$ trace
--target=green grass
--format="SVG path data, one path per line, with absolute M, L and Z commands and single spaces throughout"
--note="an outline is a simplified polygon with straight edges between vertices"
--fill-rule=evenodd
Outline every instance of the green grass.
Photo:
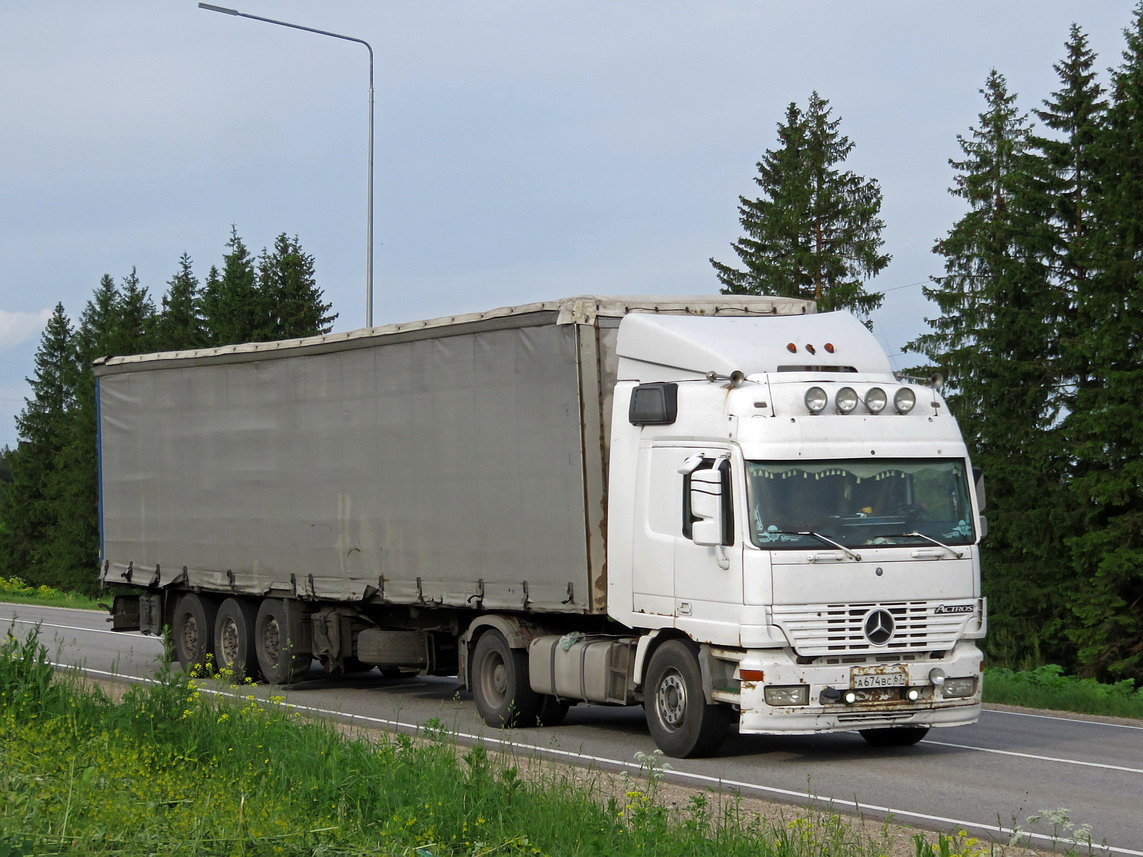
M 102 609 L 96 601 L 80 594 L 58 590 L 48 586 L 31 587 L 18 577 L 0 577 L 0 601 L 7 602 L 85 609 Z
M 1085 679 L 1065 675 L 1062 667 L 1055 665 L 1045 665 L 1032 670 L 1014 670 L 1003 668 L 986 669 L 984 681 L 984 702 L 1099 715 L 1143 719 L 1143 688 L 1136 688 L 1133 680 L 1128 679 L 1112 684 L 1101 684 L 1092 679 Z
M 386 734 L 371 740 L 348 738 L 328 724 L 304 720 L 273 700 L 209 695 L 200 681 L 165 666 L 156 684 L 132 688 L 119 702 L 53 672 L 35 632 L 21 640 L 9 634 L 0 646 L 0 855 L 87 853 L 123 855 L 406 855 L 414 857 L 490 857 L 494 855 L 609 855 L 799 857 L 873 857 L 888 853 L 887 840 L 876 840 L 835 813 L 816 812 L 785 822 L 752 817 L 735 796 L 699 792 L 678 808 L 663 797 L 660 757 L 643 757 L 641 774 L 617 782 L 601 774 L 488 755 L 484 749 L 455 747 L 438 723 L 424 728 L 420 738 Z M 917 857 L 978 857 L 989 849 L 963 835 L 913 837 Z

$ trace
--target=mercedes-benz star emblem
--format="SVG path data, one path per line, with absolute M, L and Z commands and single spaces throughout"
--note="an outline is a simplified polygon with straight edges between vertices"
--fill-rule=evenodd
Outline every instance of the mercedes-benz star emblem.
M 895 629 L 895 621 L 893 617 L 886 609 L 876 609 L 869 612 L 864 620 L 863 627 L 865 637 L 875 646 L 885 645 L 892 637 Z

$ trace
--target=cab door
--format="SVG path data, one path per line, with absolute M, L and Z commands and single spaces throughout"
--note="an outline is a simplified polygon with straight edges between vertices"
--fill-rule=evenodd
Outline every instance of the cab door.
M 683 457 L 676 469 L 676 493 L 681 511 L 674 551 L 674 592 L 677 626 L 699 641 L 722 645 L 739 645 L 742 601 L 742 544 L 736 521 L 736 511 L 744 500 L 737 489 L 741 476 L 741 465 L 735 468 L 729 449 L 705 448 L 681 450 Z M 720 526 L 712 527 L 709 516 L 716 509 Z

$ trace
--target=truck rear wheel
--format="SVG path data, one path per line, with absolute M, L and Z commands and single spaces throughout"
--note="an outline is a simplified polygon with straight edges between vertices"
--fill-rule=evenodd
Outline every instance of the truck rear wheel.
M 725 738 L 729 729 L 730 713 L 726 707 L 705 702 L 701 673 L 696 656 L 690 646 L 680 640 L 669 640 L 654 651 L 648 668 L 645 689 L 645 712 L 650 732 L 658 748 L 670 756 L 680 758 L 700 757 L 714 754 Z
M 859 730 L 862 737 L 871 745 L 880 747 L 911 746 L 922 740 L 928 733 L 930 727 L 924 726 L 922 727 L 908 727 L 869 729 Z
M 172 631 L 175 656 L 185 671 L 190 672 L 196 669 L 204 669 L 210 666 L 213 659 L 214 651 L 213 636 L 217 604 L 209 598 L 195 593 L 185 593 L 178 598 L 172 620 Z
M 291 622 L 289 607 L 281 598 L 265 598 L 258 609 L 254 627 L 254 646 L 258 665 L 264 678 L 270 683 L 283 685 L 297 682 L 307 673 L 313 658 L 312 653 L 302 642 L 302 630 L 297 622 Z
M 255 680 L 259 678 L 258 664 L 254 649 L 254 639 L 257 610 L 249 601 L 228 597 L 219 608 L 214 627 L 214 646 L 216 661 L 220 670 L 228 670 L 236 683 L 248 678 Z
M 473 655 L 472 670 L 474 697 L 478 711 L 488 725 L 499 728 L 536 726 L 541 697 L 530 686 L 527 673 L 527 657 L 523 651 L 512 649 L 500 631 L 488 630 L 478 638 Z

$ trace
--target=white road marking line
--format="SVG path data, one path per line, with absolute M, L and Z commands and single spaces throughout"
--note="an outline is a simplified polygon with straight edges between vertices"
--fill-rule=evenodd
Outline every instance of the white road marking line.
M 1128 773 L 1143 774 L 1143 769 L 1131 768 L 1129 767 L 1037 755 L 1014 751 L 1009 751 L 936 741 L 926 739 L 920 743 L 977 751 L 985 753 L 991 753 L 1041 761 L 1105 769 Z
M 694 782 L 815 802 L 831 808 L 842 808 L 881 813 L 894 818 L 907 818 L 963 829 L 973 828 L 1012 837 L 1018 831 L 1003 826 L 940 816 L 824 796 L 690 772 L 672 769 L 658 771 L 666 779 Z M 520 749 L 551 756 L 641 771 L 645 766 L 641 763 L 598 756 L 471 733 L 445 731 L 455 738 L 481 743 L 492 744 L 511 749 Z M 282 708 L 318 715 L 325 715 L 407 731 L 418 732 L 421 726 L 416 724 L 286 702 L 276 703 Z M 1069 842 L 1058 837 L 1020 830 L 1019 834 L 1025 841 L 1037 840 L 1054 846 L 1064 843 L 1086 848 L 1087 842 Z M 1143 851 L 1122 848 L 1102 843 L 1097 848 L 1101 852 L 1143 857 Z M 117 674 L 84 668 L 72 668 L 99 675 L 112 676 Z M 213 695 L 233 695 L 221 690 L 202 688 Z M 259 699 L 262 704 L 276 704 L 269 700 Z M 153 679 L 132 679 L 154 683 Z
M 1062 721 L 1070 723 L 1081 723 L 1125 729 L 1143 729 L 1143 726 L 1088 720 L 1078 720 L 1074 718 L 1053 715 L 1035 714 L 1020 712 L 1005 711 L 996 709 L 986 708 L 984 710 L 987 714 L 992 714 Z
M 43 628 L 61 630 L 80 631 L 105 634 L 114 634 L 121 637 L 131 637 L 147 639 L 160 640 L 159 637 L 134 632 L 116 631 L 109 628 L 98 628 L 53 624 L 35 620 L 22 619 L 15 616 L 7 620 L 15 624 L 38 625 Z

